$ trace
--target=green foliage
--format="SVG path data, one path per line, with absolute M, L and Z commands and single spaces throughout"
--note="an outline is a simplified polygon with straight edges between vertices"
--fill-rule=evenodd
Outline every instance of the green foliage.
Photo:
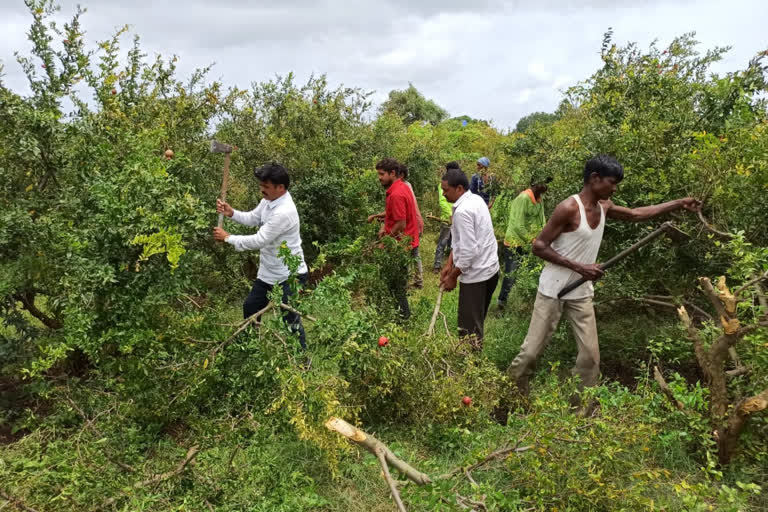
M 394 90 L 390 91 L 388 98 L 381 106 L 380 111 L 383 113 L 393 113 L 400 117 L 407 126 L 418 121 L 426 122 L 435 125 L 439 123 L 447 117 L 449 114 L 432 100 L 427 99 L 410 83 L 408 88 L 404 90 Z

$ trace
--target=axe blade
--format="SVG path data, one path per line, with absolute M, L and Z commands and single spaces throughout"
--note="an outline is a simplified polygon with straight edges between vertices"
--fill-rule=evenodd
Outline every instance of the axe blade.
M 232 152 L 232 146 L 213 140 L 211 142 L 210 151 L 213 153 L 222 153 L 226 154 Z

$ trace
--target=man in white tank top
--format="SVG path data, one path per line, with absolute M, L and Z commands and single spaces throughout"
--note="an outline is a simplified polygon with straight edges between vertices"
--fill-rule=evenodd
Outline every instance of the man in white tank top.
M 696 212 L 701 203 L 692 198 L 680 199 L 657 205 L 631 209 L 615 205 L 610 200 L 623 176 L 623 167 L 611 156 L 599 155 L 586 162 L 583 177 L 583 190 L 559 203 L 542 231 L 533 243 L 533 253 L 547 262 L 541 274 L 537 296 L 528 332 L 519 353 L 510 365 L 509 371 L 521 394 L 528 395 L 529 383 L 536 360 L 549 341 L 564 311 L 568 315 L 578 347 L 578 355 L 571 374 L 580 377 L 580 388 L 597 385 L 600 359 L 595 318 L 592 302 L 593 290 L 592 281 L 599 279 L 604 273 L 596 260 L 601 242 L 606 218 L 634 222 L 647 220 L 683 208 Z M 568 285 L 584 276 L 590 280 L 564 296 L 562 300 L 557 298 L 559 292 Z M 581 404 L 577 394 L 571 401 L 576 408 Z

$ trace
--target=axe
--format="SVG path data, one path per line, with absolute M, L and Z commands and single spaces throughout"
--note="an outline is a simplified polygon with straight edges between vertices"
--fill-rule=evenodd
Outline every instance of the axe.
M 213 153 L 225 153 L 225 158 L 220 196 L 221 202 L 226 202 L 226 198 L 231 154 L 233 148 L 229 145 L 212 140 L 211 142 L 210 151 Z M 218 214 L 218 227 L 222 229 L 223 223 L 223 213 Z
M 665 222 L 657 229 L 631 246 L 600 265 L 601 270 L 605 270 L 613 266 L 621 260 L 643 247 L 662 235 L 667 234 L 672 241 L 679 243 L 689 239 L 690 236 L 677 228 L 670 222 Z M 564 288 L 558 293 L 558 299 L 562 299 L 561 298 L 589 280 L 583 277 Z

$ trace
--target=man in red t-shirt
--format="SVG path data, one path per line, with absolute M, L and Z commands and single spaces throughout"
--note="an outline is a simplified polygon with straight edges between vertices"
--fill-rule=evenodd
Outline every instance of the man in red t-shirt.
M 395 159 L 385 158 L 376 164 L 378 178 L 382 186 L 387 190 L 386 197 L 384 224 L 379 231 L 379 238 L 388 235 L 400 240 L 404 236 L 410 237 L 412 252 L 418 250 L 420 229 L 415 198 L 409 187 L 398 176 L 400 165 Z M 407 267 L 402 270 L 402 276 L 392 276 L 393 280 L 390 284 L 390 288 L 397 301 L 400 314 L 403 319 L 407 319 L 411 316 L 406 293 L 408 271 Z

